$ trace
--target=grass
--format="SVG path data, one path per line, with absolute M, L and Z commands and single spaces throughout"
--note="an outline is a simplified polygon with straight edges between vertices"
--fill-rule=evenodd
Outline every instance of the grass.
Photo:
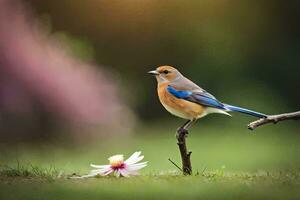
M 193 129 L 188 139 L 188 147 L 193 151 L 192 160 L 194 175 L 187 177 L 182 176 L 176 167 L 168 161 L 168 157 L 180 165 L 180 159 L 175 139 L 171 129 L 153 127 L 140 129 L 136 135 L 110 138 L 87 145 L 69 144 L 60 145 L 56 144 L 22 145 L 11 147 L 3 146 L 0 155 L 0 199 L 114 199 L 225 199 L 300 199 L 300 161 L 299 157 L 300 147 L 300 136 L 296 132 L 300 129 L 283 124 L 278 126 L 263 127 L 252 134 L 242 128 L 231 125 L 227 127 L 204 127 Z M 135 150 L 141 150 L 145 156 L 145 160 L 149 161 L 149 166 L 144 169 L 139 177 L 123 178 L 106 177 L 86 179 L 68 179 L 72 174 L 83 175 L 90 171 L 89 163 L 102 164 L 107 163 L 107 156 L 123 152 L 127 158 Z
M 37 178 L 47 180 L 54 180 L 57 178 L 63 177 L 62 176 L 62 174 L 58 172 L 55 168 L 50 166 L 49 168 L 40 168 L 39 166 L 27 165 L 28 166 L 21 165 L 18 161 L 16 166 L 10 166 L 6 165 L 0 166 L 0 177 L 5 180 L 5 178 L 19 178 L 17 177 L 24 178 Z
M 2 199 L 98 199 L 179 199 L 277 199 L 298 199 L 300 182 L 299 176 L 299 172 L 292 172 L 270 173 L 262 172 L 253 174 L 247 173 L 232 173 L 206 172 L 196 176 L 184 177 L 175 173 L 154 174 L 131 178 L 130 179 L 109 177 L 86 179 L 65 179 L 64 177 L 58 178 L 54 181 L 42 180 L 38 178 L 30 179 L 15 177 L 0 183 L 1 193 Z

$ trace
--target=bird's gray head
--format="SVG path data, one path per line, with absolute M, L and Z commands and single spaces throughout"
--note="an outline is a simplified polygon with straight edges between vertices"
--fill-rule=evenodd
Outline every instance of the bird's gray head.
M 171 82 L 175 81 L 183 77 L 181 73 L 176 69 L 174 67 L 168 66 L 161 66 L 156 69 L 157 70 L 149 71 L 148 73 L 155 76 L 157 80 L 158 83 Z

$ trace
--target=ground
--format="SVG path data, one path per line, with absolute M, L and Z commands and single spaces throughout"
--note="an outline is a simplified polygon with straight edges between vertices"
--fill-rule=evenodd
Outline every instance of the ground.
M 1 164 L 0 179 L 0 199 L 91 199 L 223 199 L 300 199 L 300 161 L 299 157 L 300 143 L 300 135 L 296 134 L 299 129 L 283 124 L 263 127 L 252 132 L 238 125 L 229 125 L 225 127 L 197 127 L 192 130 L 188 138 L 188 146 L 192 152 L 193 175 L 188 177 L 182 176 L 175 166 L 169 162 L 168 157 L 180 165 L 180 158 L 176 143 L 175 134 L 171 126 L 162 128 L 154 127 L 137 130 L 135 135 L 110 138 L 87 145 L 52 145 L 48 144 L 32 145 L 17 145 L 12 148 L 8 146 L 2 147 L 0 157 Z M 105 177 L 86 179 L 68 179 L 72 174 L 83 175 L 90 171 L 89 163 L 102 164 L 107 163 L 107 157 L 114 154 L 122 153 L 127 157 L 132 153 L 140 149 L 145 156 L 145 161 L 149 161 L 149 165 L 141 171 L 141 177 L 123 178 Z

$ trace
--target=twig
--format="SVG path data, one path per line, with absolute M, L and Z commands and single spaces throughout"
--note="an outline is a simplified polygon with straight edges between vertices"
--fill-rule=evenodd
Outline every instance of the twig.
M 299 120 L 300 118 L 300 111 L 296 111 L 298 112 L 287 113 L 275 115 L 270 115 L 266 117 L 268 118 L 262 118 L 253 122 L 252 122 L 248 125 L 248 129 L 253 130 L 258 127 L 269 123 L 273 123 L 275 124 L 281 121 L 288 120 Z
M 182 169 L 173 161 L 169 158 L 168 160 L 177 168 L 182 172 Z
M 188 131 L 183 128 L 179 128 L 177 131 L 177 137 L 179 149 L 181 154 L 182 164 L 182 170 L 184 175 L 191 175 L 192 173 L 192 168 L 190 158 L 192 152 L 188 151 L 186 145 L 186 138 L 188 134 Z

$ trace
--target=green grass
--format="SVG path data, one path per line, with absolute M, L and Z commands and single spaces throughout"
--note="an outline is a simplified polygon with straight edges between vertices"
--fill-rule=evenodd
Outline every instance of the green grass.
M 194 175 L 189 177 L 182 176 L 175 166 L 169 162 L 168 157 L 180 165 L 180 158 L 173 129 L 152 127 L 140 129 L 134 135 L 102 139 L 97 140 L 92 144 L 54 144 L 18 145 L 13 147 L 3 146 L 0 155 L 0 199 L 207 199 L 300 199 L 300 161 L 299 157 L 300 147 L 300 135 L 296 134 L 299 127 L 290 127 L 289 124 L 263 127 L 252 133 L 244 128 L 231 124 L 226 127 L 201 127 L 193 129 L 188 138 L 188 148 L 193 151 L 192 160 Z M 127 157 L 136 150 L 141 150 L 149 164 L 146 168 L 141 171 L 141 176 L 130 178 L 120 178 L 108 177 L 85 179 L 68 179 L 72 174 L 83 175 L 90 171 L 89 163 L 102 164 L 107 163 L 107 157 L 121 152 Z
M 10 166 L 4 165 L 0 166 L 0 176 L 4 181 L 6 177 L 7 178 L 37 178 L 47 180 L 54 180 L 57 178 L 58 178 L 62 177 L 63 174 L 59 173 L 55 168 L 50 166 L 49 168 L 40 168 L 39 166 L 27 165 L 28 166 L 20 165 L 20 163 L 18 161 L 16 166 Z
M 254 174 L 242 173 L 235 174 L 229 173 L 220 174 L 219 172 L 208 172 L 196 176 L 184 177 L 182 175 L 170 174 L 159 175 L 157 174 L 147 175 L 131 178 L 118 178 L 111 177 L 84 179 L 71 179 L 59 178 L 51 182 L 39 179 L 31 179 L 11 177 L 0 182 L 1 194 L 2 199 L 96 199 L 189 199 L 282 199 L 299 199 L 299 189 L 300 183 L 299 172 L 293 172 L 269 173 L 263 172 Z

